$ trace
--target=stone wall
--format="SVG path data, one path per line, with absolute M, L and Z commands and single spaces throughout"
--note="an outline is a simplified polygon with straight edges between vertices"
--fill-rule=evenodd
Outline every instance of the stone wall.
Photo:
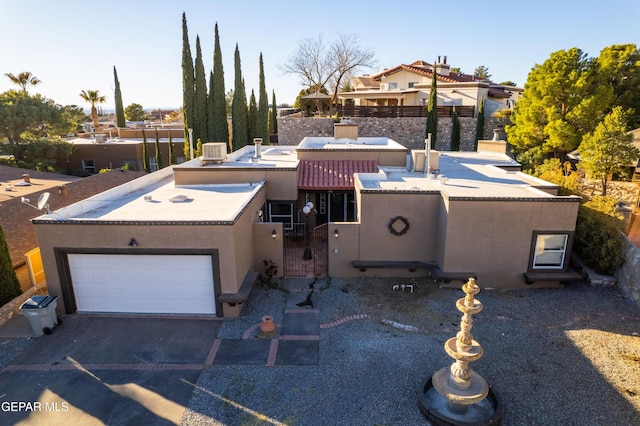
M 617 283 L 620 290 L 629 300 L 637 306 L 640 307 L 640 248 L 637 247 L 627 239 L 625 237 L 625 249 L 624 247 L 625 263 L 617 272 Z
M 426 117 L 404 117 L 402 118 L 352 118 L 352 122 L 358 125 L 359 137 L 388 137 L 410 149 L 423 149 L 426 129 Z M 278 144 L 283 145 L 298 145 L 304 137 L 333 137 L 333 118 L 280 118 L 278 122 Z M 465 151 L 474 150 L 476 118 L 463 117 L 459 118 L 461 130 L 461 150 Z M 450 118 L 438 117 L 438 134 L 434 149 L 445 151 L 450 150 L 450 142 L 452 126 Z M 501 138 L 505 140 L 504 126 L 508 123 L 508 119 L 498 119 L 490 118 L 485 121 L 484 139 L 493 139 L 493 129 L 501 129 L 500 134 Z

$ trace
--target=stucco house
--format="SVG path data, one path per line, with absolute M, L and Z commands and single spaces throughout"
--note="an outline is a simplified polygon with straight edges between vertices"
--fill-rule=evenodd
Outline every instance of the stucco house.
M 94 134 L 83 134 L 66 140 L 74 146 L 72 152 L 66 163 L 58 163 L 59 167 L 70 172 L 89 175 L 98 173 L 101 169 L 117 169 L 125 167 L 134 171 L 144 171 L 143 160 L 144 155 L 142 129 L 129 129 L 119 128 L 112 131 Z M 160 128 L 158 134 L 161 158 L 165 165 L 168 164 L 170 143 L 175 165 L 186 161 L 183 149 L 184 141 L 184 129 Z M 156 157 L 155 134 L 156 129 L 150 128 L 144 130 L 147 141 L 147 153 L 150 163 L 150 170 L 155 172 L 158 168 Z
M 485 114 L 488 118 L 497 110 L 513 107 L 523 92 L 523 88 L 499 85 L 487 80 L 482 80 L 472 75 L 452 72 L 445 56 L 442 60 L 438 57 L 437 63 L 433 64 L 420 60 L 407 65 L 403 64 L 384 70 L 374 75 L 355 77 L 352 81 L 353 91 L 338 93 L 338 98 L 342 104 L 351 103 L 356 106 L 406 106 L 422 107 L 428 104 L 431 81 L 435 76 L 437 83 L 438 107 L 456 107 L 456 113 L 460 116 L 475 117 L 481 102 L 485 100 Z
M 520 165 L 505 155 L 505 142 L 481 141 L 477 152 L 410 151 L 388 138 L 363 138 L 357 136 L 357 126 L 336 124 L 335 138 L 306 138 L 297 146 L 250 146 L 227 155 L 213 146 L 202 157 L 154 172 L 106 192 L 34 219 L 50 293 L 61 297 L 58 309 L 62 312 L 114 312 L 237 316 L 265 262 L 274 262 L 280 276 L 326 275 L 336 277 L 382 276 L 410 277 L 430 275 L 446 285 L 457 285 L 474 275 L 481 286 L 503 288 L 552 286 L 577 277 L 569 262 L 579 202 L 579 197 L 558 195 L 558 187 L 520 172 Z

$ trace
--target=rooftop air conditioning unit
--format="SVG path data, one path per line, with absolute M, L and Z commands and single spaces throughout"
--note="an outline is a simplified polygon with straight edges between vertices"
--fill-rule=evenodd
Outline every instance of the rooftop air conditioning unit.
M 221 163 L 225 161 L 227 156 L 226 148 L 227 144 L 223 142 L 218 142 L 214 143 L 206 143 L 202 145 L 203 159 L 203 164 L 214 163 Z
M 389 90 L 389 84 L 387 83 L 381 83 L 380 85 L 380 89 L 381 91 L 385 91 Z

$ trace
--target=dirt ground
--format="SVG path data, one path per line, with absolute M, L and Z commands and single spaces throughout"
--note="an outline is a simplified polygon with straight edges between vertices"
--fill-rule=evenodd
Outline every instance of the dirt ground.
M 354 278 L 346 281 L 344 291 L 357 293 L 361 309 L 375 319 L 381 321 L 385 320 L 415 327 L 424 332 L 431 333 L 449 329 L 457 325 L 461 314 L 455 307 L 455 300 L 465 295 L 461 290 L 451 289 L 440 289 L 438 284 L 429 277 L 418 277 L 416 278 Z

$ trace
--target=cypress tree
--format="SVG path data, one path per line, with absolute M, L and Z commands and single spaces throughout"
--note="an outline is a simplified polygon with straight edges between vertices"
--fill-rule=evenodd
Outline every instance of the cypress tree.
M 269 133 L 272 134 L 277 134 L 277 107 L 276 102 L 275 91 L 272 91 L 272 104 L 270 112 L 269 121 Z
M 264 70 L 262 53 L 260 53 L 259 62 L 259 93 L 257 115 L 256 132 L 256 136 L 262 138 L 264 144 L 269 144 L 268 116 L 269 109 L 268 102 L 268 96 L 266 91 Z
M 193 134 L 193 138 L 196 140 L 208 140 L 207 112 L 208 113 L 206 74 L 205 74 L 201 51 L 199 35 L 196 39 L 195 79 L 195 90 L 194 111 Z
M 123 104 L 120 86 L 115 65 L 113 69 L 114 71 L 115 88 L 114 93 L 115 106 L 116 120 L 116 126 L 119 128 L 126 128 L 126 123 Z
M 254 137 L 259 137 L 257 125 L 258 121 L 258 108 L 256 104 L 256 100 L 255 95 L 253 89 L 252 89 L 250 97 L 248 115 L 248 142 L 252 142 Z
M 229 130 L 227 117 L 226 98 L 224 75 L 217 23 L 215 24 L 215 41 L 213 63 L 213 81 L 210 87 L 210 97 L 212 97 L 212 117 L 210 117 L 210 140 L 229 143 Z
M 183 91 L 183 108 L 184 134 L 184 149 L 185 157 L 189 159 L 189 154 L 190 150 L 189 145 L 190 143 L 188 129 L 194 125 L 194 109 L 195 87 L 193 62 L 189 42 L 186 15 L 183 11 L 182 20 L 182 32 L 183 38 L 182 61 Z
M 157 169 L 159 170 L 163 168 L 162 156 L 161 154 L 159 136 L 157 126 L 155 129 L 155 147 L 156 153 L 155 157 L 156 159 Z
M 21 289 L 20 284 L 13 266 L 8 247 L 4 233 L 0 225 L 0 306 L 2 306 L 21 294 Z
M 171 129 L 168 129 L 168 164 L 171 165 L 175 164 L 175 161 L 173 153 L 173 145 L 172 138 Z
M 214 129 L 213 131 L 214 123 L 213 124 L 214 116 L 214 103 L 213 88 L 214 82 L 213 71 L 211 71 L 209 77 L 209 91 L 207 99 L 207 140 L 211 141 L 215 141 L 214 136 Z
M 431 84 L 428 104 L 427 113 L 426 132 L 425 136 L 431 133 L 431 147 L 435 149 L 436 145 L 437 127 L 438 118 L 437 113 L 437 77 L 436 72 L 434 67 L 432 74 Z
M 460 151 L 460 123 L 454 105 L 451 118 L 452 122 L 451 145 L 451 151 Z
M 143 168 L 146 173 L 150 173 L 151 172 L 149 158 L 147 142 L 146 135 L 144 129 L 142 129 L 143 142 L 142 146 Z
M 479 106 L 476 124 L 476 130 L 474 147 L 474 151 L 477 151 L 478 141 L 484 138 L 484 125 L 485 121 L 484 112 L 484 98 L 482 98 Z
M 233 152 L 247 145 L 248 117 L 247 105 L 244 81 L 242 77 L 240 56 L 237 43 L 234 55 L 234 66 L 235 70 L 234 89 L 232 104 L 232 144 Z

